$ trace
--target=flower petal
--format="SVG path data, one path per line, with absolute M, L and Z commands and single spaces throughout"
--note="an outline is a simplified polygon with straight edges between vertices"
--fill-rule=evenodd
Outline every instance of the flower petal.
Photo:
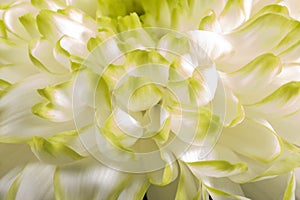
M 50 135 L 55 133 L 74 129 L 74 125 L 71 121 L 64 123 L 55 123 L 45 120 L 34 115 L 31 111 L 31 107 L 42 99 L 37 94 L 37 89 L 41 87 L 45 87 L 47 84 L 56 83 L 56 81 L 63 81 L 66 77 L 54 77 L 43 74 L 39 74 L 36 76 L 32 76 L 22 82 L 14 86 L 1 97 L 1 118 L 5 120 L 0 121 L 1 133 L 1 141 L 14 142 L 31 139 L 30 138 L 35 135 L 44 136 L 46 137 Z M 22 104 L 19 103 L 22 98 Z
M 269 90 L 265 87 L 259 87 L 262 85 L 266 86 L 272 82 L 281 71 L 281 64 L 279 58 L 271 54 L 263 54 L 253 60 L 245 66 L 238 70 L 230 73 L 222 73 L 222 79 L 233 91 L 236 94 L 243 104 L 246 104 L 250 102 L 254 102 L 260 100 L 264 95 L 268 94 Z M 257 90 L 253 90 L 254 87 Z
M 252 199 L 294 199 L 290 193 L 289 190 L 293 189 L 293 183 L 288 183 L 291 181 L 293 182 L 293 176 L 292 172 L 287 174 L 281 175 L 277 177 L 265 180 L 255 182 L 251 183 L 247 183 L 242 185 L 241 186 L 246 196 L 247 196 Z M 270 192 L 271 187 L 272 188 L 273 188 L 272 192 Z M 285 194 L 286 191 L 286 196 Z
M 217 177 L 225 177 L 230 176 L 244 172 L 248 169 L 246 164 L 244 163 L 240 163 L 232 164 L 226 161 L 218 160 L 214 160 L 210 161 L 202 161 L 187 163 L 188 166 L 195 175 L 200 178 L 204 176 Z
M 63 14 L 54 12 L 49 10 L 43 10 L 38 14 L 37 18 L 37 22 L 40 33 L 48 39 L 53 41 L 56 42 L 61 36 L 66 35 L 77 39 L 86 43 L 90 37 L 94 36 L 94 31 L 95 27 L 91 26 L 89 26 L 86 24 L 82 24 L 76 21 L 71 20 L 70 18 Z
M 10 189 L 7 195 L 6 199 L 33 199 L 37 200 L 42 199 L 54 199 L 54 191 L 52 178 L 54 174 L 55 170 L 55 166 L 40 164 L 31 164 L 26 166 L 20 175 L 15 180 Z M 36 188 L 40 188 L 37 191 Z
M 220 199 L 224 200 L 235 199 L 248 200 L 244 194 L 240 185 L 233 182 L 227 178 L 220 178 L 204 177 L 203 180 L 204 187 L 206 188 L 214 200 L 215 199 Z
M 73 150 L 62 143 L 56 142 L 57 141 L 46 140 L 46 139 L 35 136 L 34 135 L 32 142 L 30 142 L 31 148 L 33 152 L 39 159 L 40 160 L 47 163 L 57 165 L 69 163 L 78 160 L 82 159 L 83 157 Z
M 297 24 L 293 21 L 279 14 L 271 13 L 259 17 L 254 21 L 249 24 L 246 24 L 240 28 L 236 31 L 225 36 L 225 38 L 231 43 L 235 50 L 234 54 L 230 56 L 225 58 L 219 62 L 222 67 L 222 71 L 230 72 L 238 70 L 242 66 L 244 66 L 252 60 L 257 56 L 269 51 L 279 43 L 285 36 L 288 33 L 293 29 L 294 29 Z
M 121 193 L 127 186 L 128 183 L 130 188 L 136 191 L 136 187 L 130 187 L 131 175 L 117 171 L 109 168 L 94 160 L 90 159 L 84 159 L 84 160 L 68 165 L 57 168 L 54 178 L 54 183 L 56 198 L 59 199 L 72 199 L 77 200 L 86 199 L 117 199 Z M 143 180 L 143 176 L 139 178 Z
M 270 116 L 271 115 L 272 117 L 277 116 L 275 117 L 291 114 L 295 112 L 300 109 L 300 82 L 298 82 L 292 81 L 280 87 L 274 92 L 260 101 L 248 106 L 250 109 L 260 113 L 260 115 Z
M 175 199 L 177 200 L 186 199 L 198 199 L 201 193 L 201 186 L 198 179 L 193 175 L 189 169 L 184 163 L 180 162 L 179 161 L 180 168 L 180 172 L 179 183 L 178 183 L 176 195 Z
M 236 28 L 249 18 L 249 17 L 251 10 L 251 4 L 252 2 L 248 0 L 241 1 L 229 0 L 224 8 L 220 16 L 219 17 L 219 21 L 223 32 L 225 33 L 233 30 Z
M 222 133 L 220 137 L 220 142 L 233 150 L 238 153 L 263 162 L 269 162 L 277 158 L 280 154 L 282 149 L 281 144 L 281 140 L 274 132 L 258 122 L 249 120 L 250 119 L 245 119 L 242 123 L 234 127 L 230 128 L 224 128 Z M 259 138 L 259 142 L 258 143 L 257 138 Z
M 219 34 L 211 32 L 206 31 L 202 31 L 196 30 L 198 31 L 189 31 L 188 34 L 195 43 L 200 46 L 201 50 L 209 56 L 214 61 L 222 58 L 223 56 L 228 55 L 233 51 L 233 47 L 231 43 L 223 36 Z M 217 64 L 217 67 L 223 67 L 222 65 L 218 66 Z

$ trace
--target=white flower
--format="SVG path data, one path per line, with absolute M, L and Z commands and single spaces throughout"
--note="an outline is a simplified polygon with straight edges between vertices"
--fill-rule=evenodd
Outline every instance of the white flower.
M 299 129 L 300 105 L 299 30 L 299 2 L 291 0 L 279 1 L 246 0 L 240 1 L 184 1 L 147 0 L 135 1 L 102 0 L 94 1 L 23 0 L 19 1 L 3 1 L 0 5 L 0 56 L 0 118 L 0 199 L 142 199 L 145 194 L 151 199 L 209 199 L 209 195 L 214 199 L 300 199 L 297 188 L 299 176 L 297 168 L 300 164 L 300 138 L 297 133 Z

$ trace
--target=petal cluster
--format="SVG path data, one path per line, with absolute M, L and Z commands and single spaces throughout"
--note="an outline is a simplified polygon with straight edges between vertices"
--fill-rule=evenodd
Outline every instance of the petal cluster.
M 150 199 L 271 199 L 300 199 L 299 187 L 300 147 L 299 127 L 300 111 L 300 3 L 296 0 L 269 1 L 257 0 L 173 0 L 86 0 L 3 0 L 0 5 L 0 199 L 142 199 L 146 196 Z

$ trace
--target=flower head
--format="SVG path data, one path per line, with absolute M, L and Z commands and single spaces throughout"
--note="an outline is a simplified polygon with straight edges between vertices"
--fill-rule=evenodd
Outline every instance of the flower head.
M 299 138 L 297 134 L 300 114 L 299 21 L 298 2 L 293 0 L 275 1 L 204 1 L 110 0 L 67 1 L 51 0 L 21 0 L 1 3 L 0 60 L 0 103 L 1 128 L 0 139 L 0 197 L 6 199 L 142 199 L 146 193 L 149 199 L 258 199 L 291 199 L 300 198 L 296 191 L 300 161 Z M 269 189 L 270 185 L 277 190 L 271 193 Z

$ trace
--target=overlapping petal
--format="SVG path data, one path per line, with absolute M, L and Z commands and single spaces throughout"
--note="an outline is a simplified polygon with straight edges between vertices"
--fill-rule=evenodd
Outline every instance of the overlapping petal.
M 146 192 L 150 199 L 214 199 L 300 199 L 298 191 L 300 161 L 299 116 L 300 111 L 299 96 L 300 81 L 299 58 L 299 3 L 295 0 L 266 0 L 190 1 L 104 0 L 72 1 L 50 0 L 5 0 L 0 3 L 0 151 L 0 199 L 142 199 Z M 159 32 L 152 31 L 150 27 L 161 27 Z M 179 33 L 169 32 L 165 29 L 174 29 Z M 269 187 L 277 188 L 275 192 L 270 192 Z M 6 159 L 9 152 L 11 159 Z

